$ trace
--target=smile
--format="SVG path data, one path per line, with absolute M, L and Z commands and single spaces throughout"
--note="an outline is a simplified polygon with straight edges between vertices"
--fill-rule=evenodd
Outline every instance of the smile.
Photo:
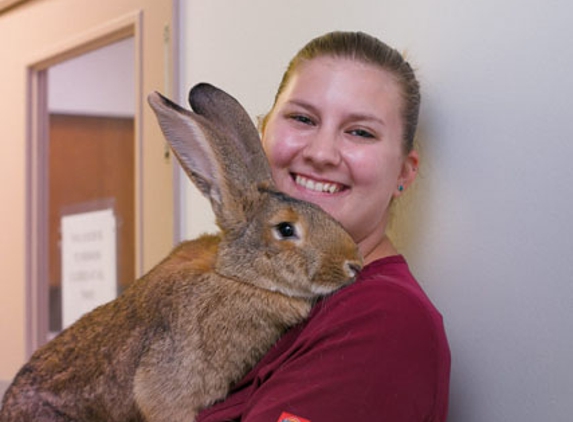
M 328 182 L 321 182 L 317 181 L 298 175 L 294 175 L 294 179 L 296 184 L 305 188 L 312 191 L 319 192 L 328 193 L 333 194 L 339 192 L 344 189 L 344 186 L 340 184 Z

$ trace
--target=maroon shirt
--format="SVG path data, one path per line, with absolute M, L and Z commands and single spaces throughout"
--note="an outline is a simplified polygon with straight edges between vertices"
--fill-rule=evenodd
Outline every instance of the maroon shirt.
M 297 421 L 291 415 L 298 417 L 300 421 L 322 422 L 375 421 L 402 422 L 445 421 L 447 416 L 450 367 L 450 353 L 441 317 L 409 271 L 407 264 L 402 256 L 392 256 L 373 262 L 365 267 L 356 283 L 317 303 L 308 319 L 302 324 L 289 330 L 242 381 L 238 383 L 225 400 L 201 412 L 197 417 L 196 422 L 221 422 L 225 421 L 264 422 Z

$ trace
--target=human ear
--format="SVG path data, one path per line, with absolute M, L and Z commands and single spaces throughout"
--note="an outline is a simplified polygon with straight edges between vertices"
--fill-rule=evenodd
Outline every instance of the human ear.
M 415 180 L 417 176 L 419 167 L 419 163 L 420 159 L 417 150 L 413 150 L 408 153 L 403 162 L 397 185 L 394 194 L 394 198 L 402 195 Z

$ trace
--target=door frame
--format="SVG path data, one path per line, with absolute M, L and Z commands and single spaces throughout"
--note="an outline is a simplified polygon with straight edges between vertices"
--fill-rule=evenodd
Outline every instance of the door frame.
M 47 98 L 47 71 L 49 67 L 129 37 L 134 37 L 135 113 L 134 117 L 135 147 L 135 269 L 137 275 L 141 275 L 143 268 L 143 201 L 143 181 L 142 166 L 143 146 L 142 110 L 143 98 L 142 71 L 142 38 L 143 10 L 136 10 L 77 36 L 64 43 L 54 46 L 29 63 L 27 67 L 27 103 L 26 164 L 27 170 L 26 240 L 26 307 L 27 311 L 26 326 L 26 354 L 29 355 L 46 341 L 48 332 L 49 288 L 47 280 L 49 258 L 47 253 L 48 237 L 48 199 L 49 121 Z

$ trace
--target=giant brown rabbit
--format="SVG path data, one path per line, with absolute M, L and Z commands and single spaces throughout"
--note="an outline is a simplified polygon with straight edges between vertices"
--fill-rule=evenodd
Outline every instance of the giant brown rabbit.
M 133 283 L 121 296 L 85 315 L 34 354 L 18 373 L 4 396 L 0 422 L 63 421 L 192 421 L 198 411 L 225 397 L 229 390 L 265 353 L 288 328 L 304 320 L 317 299 L 330 294 L 353 281 L 362 264 L 357 246 L 339 224 L 316 206 L 284 195 L 275 188 L 257 130 L 240 104 L 226 93 L 208 84 L 199 84 L 190 91 L 189 100 L 193 111 L 183 109 L 157 93 L 150 94 L 148 100 L 158 119 L 161 129 L 188 176 L 211 203 L 220 232 L 183 243 L 147 274 Z

